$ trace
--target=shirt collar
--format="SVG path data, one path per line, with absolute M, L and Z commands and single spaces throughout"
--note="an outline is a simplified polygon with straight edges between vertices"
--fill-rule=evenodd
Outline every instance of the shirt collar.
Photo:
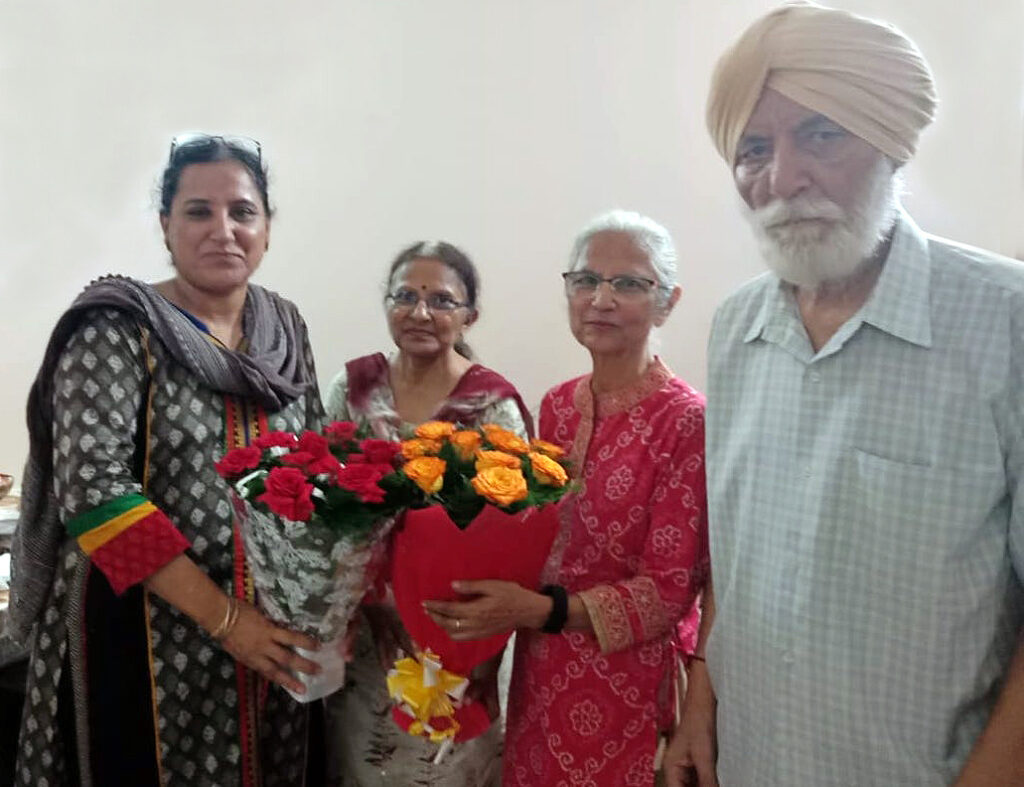
M 768 332 L 770 327 L 781 327 L 781 323 L 786 323 L 785 315 L 790 311 L 790 298 L 785 284 L 774 274 L 769 274 L 770 278 L 761 306 L 744 337 L 744 342 L 750 342 L 757 338 L 761 338 Z
M 889 253 L 871 296 L 851 322 L 867 323 L 894 336 L 926 348 L 931 346 L 930 281 L 930 266 L 927 237 L 901 207 Z M 745 343 L 761 338 L 771 341 L 793 331 L 792 321 L 795 317 L 795 304 L 787 286 L 773 274 L 760 307 L 744 337 Z
M 908 342 L 927 348 L 932 344 L 930 301 L 930 262 L 927 238 L 908 215 L 901 209 L 889 254 L 872 295 L 860 311 L 861 320 Z

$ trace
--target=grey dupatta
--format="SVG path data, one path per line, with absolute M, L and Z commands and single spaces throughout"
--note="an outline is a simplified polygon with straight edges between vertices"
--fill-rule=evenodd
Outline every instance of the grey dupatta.
M 61 353 L 87 310 L 111 307 L 125 312 L 149 327 L 151 334 L 165 346 L 174 359 L 193 372 L 206 388 L 255 400 L 269 411 L 276 411 L 303 393 L 314 380 L 314 372 L 305 356 L 306 327 L 294 304 L 256 285 L 249 285 L 242 322 L 248 342 L 248 355 L 229 350 L 210 341 L 194 324 L 151 286 L 128 277 L 108 276 L 91 283 L 58 321 L 46 349 L 41 367 L 30 390 L 27 410 L 30 450 L 23 478 L 21 511 L 12 546 L 12 576 L 9 630 L 14 640 L 26 640 L 45 603 L 54 575 L 59 547 L 66 536 L 58 515 L 58 504 L 53 492 L 52 433 L 54 372 Z

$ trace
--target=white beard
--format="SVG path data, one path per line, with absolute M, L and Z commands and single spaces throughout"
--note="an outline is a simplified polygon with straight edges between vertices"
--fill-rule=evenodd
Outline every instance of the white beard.
M 753 230 L 765 262 L 782 280 L 800 287 L 815 288 L 823 283 L 849 279 L 863 263 L 871 258 L 894 224 L 899 212 L 902 177 L 883 156 L 869 175 L 864 194 L 848 212 L 825 197 L 796 197 L 788 201 L 778 200 L 754 211 L 744 204 L 744 212 Z M 791 223 L 799 219 L 819 219 L 815 221 Z

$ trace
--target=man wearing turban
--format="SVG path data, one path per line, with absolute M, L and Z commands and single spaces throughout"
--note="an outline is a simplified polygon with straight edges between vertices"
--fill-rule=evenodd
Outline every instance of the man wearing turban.
M 709 343 L 707 463 L 713 593 L 709 593 L 680 726 L 665 758 L 669 785 L 809 785 L 1023 785 L 1024 769 L 1024 265 L 922 233 L 899 204 L 900 167 L 913 157 L 920 134 L 933 117 L 936 100 L 930 69 L 914 43 L 888 24 L 808 3 L 781 6 L 754 23 L 722 57 L 712 79 L 706 119 L 715 145 L 730 167 L 769 271 L 744 286 L 717 309 Z

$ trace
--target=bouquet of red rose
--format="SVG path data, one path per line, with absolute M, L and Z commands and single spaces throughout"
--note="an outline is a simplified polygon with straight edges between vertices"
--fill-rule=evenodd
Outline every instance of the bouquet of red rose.
M 405 627 L 421 651 L 416 657 L 399 660 L 389 674 L 387 686 L 395 702 L 393 717 L 409 733 L 426 737 L 441 744 L 438 760 L 453 743 L 484 733 L 491 723 L 482 703 L 466 700 L 467 676 L 474 667 L 499 654 L 512 632 L 473 641 L 455 642 L 423 611 L 423 600 L 459 598 L 451 588 L 452 580 L 501 579 L 535 587 L 559 526 L 555 504 L 568 490 L 568 475 L 559 447 L 537 439 L 528 443 L 511 432 L 490 424 L 477 429 L 459 429 L 447 422 L 429 422 L 417 428 L 415 437 L 402 443 L 404 462 L 399 472 L 414 484 L 419 495 L 401 518 L 394 537 L 390 576 L 398 610 Z
M 255 440 L 251 446 L 229 451 L 216 465 L 218 473 L 229 482 L 258 603 L 262 611 L 275 622 L 318 638 L 325 645 L 315 653 L 302 651 L 302 655 L 321 664 L 320 674 L 299 676 L 308 692 L 295 698 L 306 703 L 336 691 L 344 682 L 343 638 L 351 618 L 384 558 L 383 541 L 395 520 L 395 514 L 410 502 L 410 484 L 394 471 L 401 444 L 377 439 L 357 439 L 355 424 L 335 421 L 320 434 L 308 431 L 300 435 L 274 431 Z

